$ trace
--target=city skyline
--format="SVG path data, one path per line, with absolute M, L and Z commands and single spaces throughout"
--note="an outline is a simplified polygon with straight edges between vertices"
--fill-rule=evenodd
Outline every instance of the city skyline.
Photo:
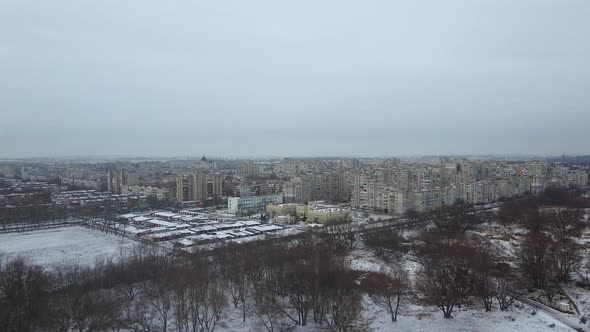
M 590 331 L 590 68 L 590 0 L 446 0 L 152 1 L 139 0 L 61 1 L 3 0 L 0 12 L 0 331 L 270 332 L 353 331 Z
M 441 158 L 463 158 L 477 160 L 510 160 L 519 161 L 526 160 L 547 159 L 576 157 L 586 157 L 590 155 L 582 153 L 560 154 L 535 154 L 531 153 L 515 154 L 505 154 L 417 154 L 413 155 L 409 154 L 405 155 L 386 154 L 380 155 L 363 155 L 359 154 L 343 155 L 234 155 L 205 154 L 209 159 L 216 160 L 235 160 L 233 161 L 246 160 L 257 161 L 289 159 L 304 160 L 323 160 L 372 159 L 379 160 L 398 159 L 402 161 L 407 160 L 411 161 L 416 160 L 437 160 Z M 99 160 L 112 161 L 131 161 L 135 160 L 139 161 L 162 160 L 199 160 L 204 154 L 170 155 L 92 155 L 38 156 L 4 158 L 0 157 L 0 161 L 8 162 L 13 161 L 57 160 L 62 161 L 86 161 L 91 162 Z

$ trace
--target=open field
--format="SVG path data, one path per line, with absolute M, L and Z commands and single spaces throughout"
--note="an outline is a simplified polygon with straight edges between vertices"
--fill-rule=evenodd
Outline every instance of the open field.
M 468 309 L 458 308 L 451 319 L 443 318 L 441 311 L 433 307 L 426 307 L 412 304 L 407 302 L 403 304 L 397 322 L 391 322 L 389 315 L 384 309 L 374 304 L 370 297 L 364 295 L 362 316 L 367 323 L 370 331 L 378 332 L 399 331 L 413 331 L 428 332 L 432 331 L 449 332 L 461 331 L 466 332 L 481 332 L 485 331 L 510 332 L 528 332 L 547 331 L 564 332 L 573 330 L 543 312 L 537 311 L 527 305 L 519 304 L 518 307 L 513 307 L 508 311 L 503 312 L 496 308 L 491 312 L 486 312 L 476 304 Z M 222 331 L 244 332 L 249 331 L 263 331 L 264 329 L 255 317 L 249 316 L 244 324 L 242 320 L 240 308 L 235 309 L 230 304 L 225 311 L 217 330 Z M 310 321 L 308 326 L 298 326 L 292 331 L 309 332 L 321 330 L 321 326 Z
M 4 259 L 10 259 L 19 256 L 25 257 L 33 263 L 48 267 L 55 263 L 76 262 L 86 265 L 92 265 L 98 257 L 118 256 L 121 250 L 130 250 L 137 242 L 127 238 L 123 238 L 78 226 L 34 231 L 22 233 L 12 233 L 0 234 L 0 255 Z

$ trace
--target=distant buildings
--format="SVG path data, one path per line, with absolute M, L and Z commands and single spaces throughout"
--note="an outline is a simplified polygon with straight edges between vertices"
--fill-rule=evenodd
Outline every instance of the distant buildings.
M 51 198 L 53 203 L 69 207 L 90 206 L 104 206 L 109 205 L 112 209 L 147 208 L 147 196 L 141 195 L 135 195 L 113 194 L 109 192 L 102 192 L 94 190 L 79 190 L 77 191 L 66 191 L 53 193 Z
M 122 195 L 136 195 L 145 196 L 150 197 L 148 196 L 154 197 L 160 200 L 168 200 L 171 196 L 169 188 L 163 188 L 148 186 L 126 185 L 122 187 Z
M 122 170 L 109 170 L 106 175 L 107 186 L 107 190 L 113 193 L 117 193 L 118 194 L 122 193 L 123 186 L 137 186 L 139 183 L 139 175 L 134 172 L 129 172 Z
M 207 173 L 202 170 L 198 170 L 189 175 L 181 175 L 176 177 L 176 199 L 178 202 L 191 201 L 198 201 L 210 198 L 218 198 L 222 197 L 223 189 L 223 176 L 219 173 Z
M 318 173 L 309 173 L 303 174 L 293 177 L 288 181 L 283 184 L 283 193 L 285 197 L 285 201 L 291 203 L 304 203 L 310 201 L 316 201 L 320 200 L 333 202 L 348 201 L 349 199 L 346 195 L 348 183 L 343 173 L 332 171 L 323 171 Z
M 66 178 L 62 178 L 62 183 L 64 183 L 75 187 L 79 187 L 89 189 L 98 190 L 102 189 L 103 182 L 99 180 L 91 179 Z
M 107 179 L 107 190 L 112 193 L 117 193 L 117 194 L 121 193 L 121 189 L 126 179 L 124 171 L 120 170 L 121 171 L 113 170 L 109 170 L 106 175 Z
M 515 162 L 488 160 L 484 161 L 442 158 L 438 164 L 415 164 L 383 163 L 358 170 L 352 173 L 351 206 L 355 208 L 397 214 L 402 214 L 411 209 L 422 211 L 432 209 L 461 200 L 471 204 L 485 204 L 527 192 L 538 193 L 550 185 L 567 186 L 585 186 L 588 182 L 588 174 L 586 169 L 572 169 L 558 165 L 551 167 L 544 161 L 533 161 Z
M 241 162 L 238 167 L 237 172 L 238 170 L 238 174 L 249 175 L 253 176 L 255 175 L 259 175 L 260 173 L 260 166 L 253 162 L 248 162 Z
M 461 200 L 471 204 L 485 204 L 528 192 L 539 193 L 549 186 L 582 187 L 588 185 L 588 166 L 541 160 L 477 160 L 462 158 L 419 159 L 409 160 L 368 158 L 360 159 L 343 159 L 287 158 L 280 160 L 220 160 L 214 163 L 204 156 L 199 159 L 145 160 L 120 160 L 44 162 L 1 162 L 0 174 L 23 183 L 3 187 L 0 193 L 9 194 L 24 193 L 31 190 L 32 183 L 55 183 L 54 191 L 92 189 L 98 192 L 109 191 L 112 195 L 152 196 L 162 199 L 175 199 L 179 206 L 218 206 L 224 204 L 223 197 L 233 196 L 229 203 L 233 213 L 261 212 L 265 203 L 285 202 L 302 205 L 308 202 L 349 203 L 351 208 L 393 214 L 402 214 L 411 209 L 424 211 Z M 281 197 L 269 201 L 266 197 Z

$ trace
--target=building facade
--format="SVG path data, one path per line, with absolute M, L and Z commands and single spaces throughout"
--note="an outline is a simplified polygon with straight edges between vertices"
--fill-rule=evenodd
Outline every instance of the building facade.
M 283 204 L 283 195 L 266 195 L 264 196 L 236 197 L 228 197 L 228 212 L 236 214 L 244 214 L 255 213 L 264 211 L 267 204 Z

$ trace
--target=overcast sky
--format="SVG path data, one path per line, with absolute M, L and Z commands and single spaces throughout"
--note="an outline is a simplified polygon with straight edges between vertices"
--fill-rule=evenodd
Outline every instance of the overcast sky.
M 463 154 L 590 153 L 590 0 L 463 0 L 350 1 L 342 0 L 254 1 L 129 1 L 54 1 L 0 0 L 0 157 L 91 155 L 153 155 L 275 156 Z

